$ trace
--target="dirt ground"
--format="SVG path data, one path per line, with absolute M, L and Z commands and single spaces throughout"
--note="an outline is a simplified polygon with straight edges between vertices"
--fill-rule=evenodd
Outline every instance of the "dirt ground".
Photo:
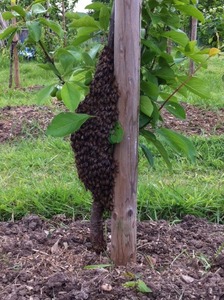
M 89 221 L 74 221 L 67 219 L 64 215 L 55 216 L 52 220 L 48 221 L 34 215 L 30 215 L 17 222 L 0 222 L 0 234 L 1 238 L 0 247 L 0 300 L 37 300 L 42 299 L 46 300 L 55 299 L 61 300 L 78 299 L 104 299 L 135 300 L 139 299 L 174 300 L 187 299 L 224 300 L 224 225 L 210 224 L 207 221 L 190 216 L 186 216 L 179 224 L 171 225 L 165 221 L 154 222 L 150 221 L 138 223 L 137 264 L 125 267 L 114 267 L 110 260 L 110 224 L 107 222 L 107 229 L 108 251 L 100 256 L 96 255 L 91 249 L 91 245 L 89 241 Z M 136 287 L 128 288 L 123 285 L 129 281 L 137 282 L 141 279 L 152 291 L 145 293 L 139 292 Z M 108 268 L 84 269 L 87 265 L 109 264 Z
M 165 221 L 152 222 L 152 221 L 138 223 L 137 263 L 131 266 L 123 267 L 115 267 L 110 260 L 110 225 L 109 220 L 106 224 L 108 251 L 99 256 L 92 251 L 89 239 L 89 221 L 73 221 L 62 215 L 56 216 L 50 220 L 46 220 L 34 215 L 30 215 L 17 222 L 0 222 L 0 300 L 61 300 L 104 299 L 135 300 L 139 299 L 168 300 L 187 300 L 191 299 L 202 300 L 224 300 L 224 225 L 210 224 L 205 220 L 196 218 L 192 216 L 186 216 L 181 223 L 172 225 Z M 20 138 L 42 134 L 53 116 L 53 112 L 47 107 L 30 106 L 16 107 L 7 107 L 0 109 L 0 143 Z M 188 119 L 180 121 L 166 114 L 166 126 L 189 135 L 194 134 L 224 134 L 224 109 L 214 112 L 185 104 Z M 144 292 L 138 290 L 143 281 L 149 289 Z M 93 269 L 84 269 L 90 265 L 94 265 Z M 106 264 L 107 266 L 100 268 L 99 264 Z M 125 288 L 125 283 L 130 286 Z
M 7 106 L 3 108 L 0 108 L 0 143 L 8 140 L 12 140 L 18 137 L 31 136 L 35 136 L 41 133 L 43 134 L 47 126 L 54 115 L 51 109 L 45 106 Z M 204 109 L 188 104 L 182 104 L 185 108 L 187 116 L 185 120 L 180 120 L 175 118 L 166 112 L 163 113 L 166 127 L 190 135 L 198 134 L 211 135 L 215 134 L 219 135 L 224 133 L 224 109 L 221 109 L 215 112 Z M 60 103 L 56 103 L 57 107 Z

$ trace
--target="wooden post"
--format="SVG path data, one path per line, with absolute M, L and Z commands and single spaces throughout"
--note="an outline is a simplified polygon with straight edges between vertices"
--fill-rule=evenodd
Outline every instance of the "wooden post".
M 14 37 L 13 41 L 14 45 L 13 50 L 14 69 L 14 76 L 15 88 L 19 88 L 20 86 L 20 80 L 19 63 L 19 59 L 17 46 L 19 38 L 17 33 Z
M 191 18 L 191 30 L 190 35 L 191 35 L 190 37 L 191 41 L 197 40 L 197 30 L 198 20 L 196 18 L 192 17 Z M 189 73 L 191 76 L 195 71 L 195 65 L 193 60 L 190 60 Z M 198 0 L 197 3 L 198 5 Z
M 14 77 L 15 87 L 18 88 L 20 87 L 20 82 L 19 65 L 19 61 L 17 45 L 19 40 L 19 37 L 17 33 L 16 33 L 13 38 L 13 40 L 11 45 L 11 49 L 10 66 L 10 73 L 9 84 L 9 88 L 13 87 L 12 86 L 12 81 L 13 63 L 14 65 Z M 11 6 L 16 5 L 16 0 L 11 0 Z M 13 18 L 12 20 L 12 24 L 16 24 L 16 18 Z
M 116 265 L 125 265 L 136 261 L 136 229 L 137 201 L 136 197 L 137 191 L 137 167 L 138 145 L 138 118 L 139 96 L 140 68 L 140 22 L 141 0 L 115 0 L 115 22 L 114 51 L 115 73 L 120 95 L 118 106 L 119 110 L 119 119 L 124 131 L 124 139 L 120 144 L 116 145 L 115 152 L 115 158 L 118 163 L 118 174 L 116 178 L 114 194 L 114 210 L 112 214 L 112 226 L 111 257 Z

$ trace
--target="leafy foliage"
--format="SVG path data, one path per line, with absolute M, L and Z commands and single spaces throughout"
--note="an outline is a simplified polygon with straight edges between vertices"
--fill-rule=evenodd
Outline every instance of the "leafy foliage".
M 223 1 L 209 1 L 209 5 L 208 3 L 202 3 L 198 5 L 202 9 L 205 16 L 205 22 L 199 26 L 199 33 L 198 31 L 199 39 L 200 43 L 207 45 L 211 45 L 213 47 L 223 48 L 224 46 L 223 44 L 224 40 L 224 10 Z

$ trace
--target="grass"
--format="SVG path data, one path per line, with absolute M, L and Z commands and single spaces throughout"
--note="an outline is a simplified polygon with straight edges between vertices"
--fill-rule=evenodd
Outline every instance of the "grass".
M 91 203 L 91 196 L 79 181 L 74 166 L 74 157 L 67 139 L 56 139 L 44 136 L 40 130 L 40 137 L 35 139 L 27 132 L 27 138 L 9 143 L 0 144 L 0 220 L 7 220 L 11 218 L 19 218 L 28 213 L 36 213 L 50 218 L 54 214 L 64 213 L 75 218 L 89 218 Z M 213 222 L 224 223 L 224 176 L 223 172 L 224 166 L 224 136 L 214 137 L 195 137 L 194 142 L 197 149 L 197 160 L 195 164 L 191 164 L 185 159 L 170 152 L 173 166 L 173 172 L 167 171 L 166 164 L 157 156 L 155 170 L 150 168 L 140 152 L 139 157 L 138 202 L 138 219 L 166 219 L 177 223 L 185 214 L 193 214 L 200 217 L 205 217 Z M 213 98 L 207 99 L 201 99 L 195 96 L 188 99 L 190 103 L 217 109 L 224 106 L 224 87 L 221 70 L 224 65 L 224 58 L 213 58 L 207 70 L 200 70 L 200 75 L 208 84 Z M 26 105 L 35 104 L 35 94 L 26 90 L 8 90 L 8 68 L 7 61 L 0 59 L 0 108 L 9 105 Z M 21 81 L 24 88 L 36 85 L 43 85 L 52 82 L 51 75 L 38 68 L 36 62 L 23 62 L 21 66 Z
M 74 166 L 74 158 L 67 140 L 47 138 L 25 140 L 11 144 L 4 144 L 0 146 L 1 155 L 0 160 L 0 213 L 1 219 L 7 219 L 12 215 L 18 218 L 27 213 L 36 213 L 49 217 L 54 214 L 65 213 L 72 216 L 85 218 L 85 214 L 89 214 L 90 200 L 90 195 L 84 190 L 77 177 Z
M 22 105 L 29 105 L 36 104 L 36 90 L 32 90 L 26 89 L 38 85 L 40 86 L 53 83 L 53 82 L 57 82 L 51 72 L 47 72 L 40 68 L 35 61 L 28 62 L 24 60 L 20 65 L 20 75 L 21 89 L 8 89 L 9 79 L 9 66 L 7 58 L 5 58 L 6 62 L 3 63 L 4 57 L 0 58 L 0 108 L 9 105 L 13 106 Z
M 0 160 L 0 211 L 1 219 L 7 219 L 13 216 L 18 218 L 27 213 L 35 213 L 49 217 L 55 214 L 62 213 L 75 217 L 89 218 L 91 195 L 87 193 L 78 179 L 75 171 L 72 152 L 68 140 L 46 138 L 28 139 L 11 144 L 7 143 L 0 146 L 1 155 Z M 193 214 L 201 217 L 205 217 L 212 221 L 224 223 L 224 176 L 223 172 L 224 164 L 224 137 L 214 137 L 209 140 L 205 138 L 194 138 L 198 149 L 198 158 L 196 164 L 192 165 L 183 158 L 173 156 L 173 172 L 168 170 L 161 158 L 157 158 L 156 170 L 151 169 L 141 155 L 139 163 L 138 204 L 139 208 L 138 219 L 166 219 L 172 221 L 178 220 L 187 214 Z
M 172 173 L 165 169 L 162 161 L 158 160 L 157 170 L 153 171 L 147 170 L 145 163 L 140 160 L 139 173 L 139 218 L 144 219 L 152 218 L 153 219 L 159 219 L 163 218 L 171 220 L 180 219 L 187 214 L 192 214 L 201 217 L 205 217 L 212 221 L 220 222 L 224 223 L 224 176 L 223 172 L 224 164 L 224 151 L 223 147 L 224 141 L 224 137 L 214 137 L 209 139 L 196 137 L 194 142 L 198 151 L 198 157 L 195 164 L 191 164 L 183 158 L 181 159 L 177 156 L 172 158 L 173 168 Z

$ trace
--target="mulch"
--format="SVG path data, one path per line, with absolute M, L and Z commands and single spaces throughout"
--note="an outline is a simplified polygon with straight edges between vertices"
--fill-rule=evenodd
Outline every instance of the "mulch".
M 7 106 L 3 108 L 0 108 L 0 142 L 11 141 L 19 137 L 24 138 L 28 136 L 34 137 L 43 133 L 54 116 L 52 109 L 46 106 L 39 106 L 33 105 L 31 106 Z M 165 127 L 178 131 L 187 135 L 219 135 L 224 134 L 224 109 L 222 109 L 215 111 L 208 110 L 195 106 L 189 104 L 183 103 L 187 116 L 185 120 L 181 120 L 174 117 L 167 112 L 163 111 L 164 123 Z M 59 103 L 55 102 L 56 106 L 63 106 Z
M 92 251 L 89 239 L 89 221 L 72 221 L 61 214 L 48 221 L 34 215 L 30 215 L 17 222 L 0 222 L 0 229 L 1 240 L 0 247 L 0 299 L 9 300 L 42 299 L 46 300 L 55 299 L 65 300 L 74 299 L 104 299 L 135 300 L 139 299 L 174 300 L 187 299 L 224 300 L 224 225 L 210 224 L 205 220 L 186 215 L 180 224 L 171 225 L 165 221 L 148 221 L 138 223 L 137 263 L 126 267 L 115 267 L 110 260 L 110 225 L 107 221 L 107 233 L 108 251 L 99 256 Z M 151 291 L 146 293 L 140 292 L 134 287 L 125 287 L 124 284 L 131 281 L 136 282 L 141 279 Z M 109 264 L 109 267 L 101 268 L 98 264 Z M 85 267 L 93 265 L 96 269 L 85 269 Z

